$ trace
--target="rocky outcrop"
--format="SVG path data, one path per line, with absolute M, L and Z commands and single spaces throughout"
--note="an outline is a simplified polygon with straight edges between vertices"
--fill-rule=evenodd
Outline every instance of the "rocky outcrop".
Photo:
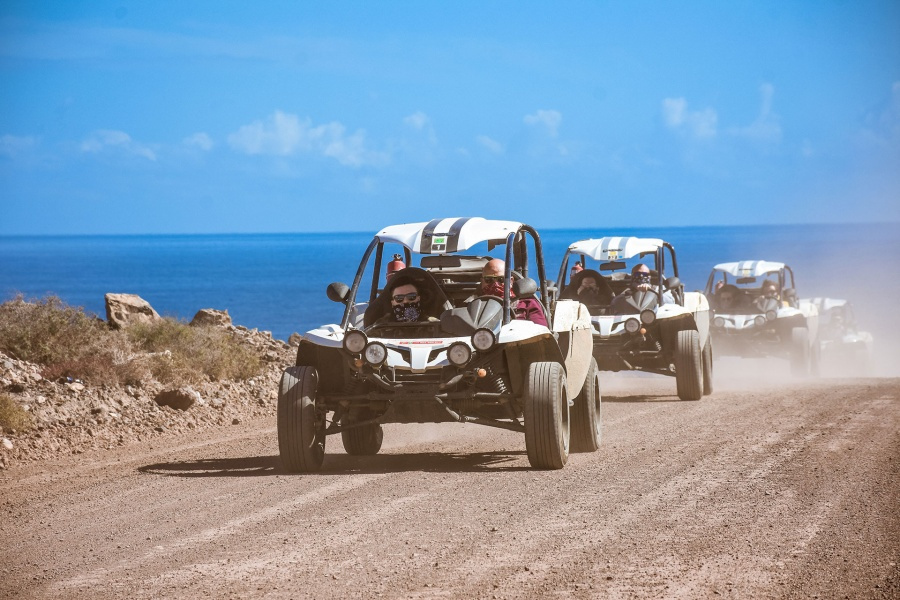
M 201 395 L 196 391 L 189 387 L 180 387 L 182 388 L 164 390 L 155 396 L 154 400 L 158 406 L 169 406 L 178 410 L 186 411 L 197 402 L 201 401 Z
M 206 308 L 198 311 L 195 315 L 190 323 L 191 326 L 217 326 L 224 327 L 232 325 L 232 320 L 227 310 L 222 311 L 216 309 Z
M 110 326 L 116 329 L 122 329 L 136 323 L 147 323 L 162 319 L 159 315 L 146 300 L 135 294 L 125 294 L 107 293 L 105 297 L 107 320 Z

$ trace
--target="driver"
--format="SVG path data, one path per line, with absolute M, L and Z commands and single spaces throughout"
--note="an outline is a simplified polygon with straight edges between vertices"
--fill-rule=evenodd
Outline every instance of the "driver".
M 481 281 L 481 294 L 503 298 L 505 287 L 505 262 L 500 259 L 491 259 L 483 266 Z M 525 320 L 547 327 L 548 325 L 543 309 L 539 301 L 533 297 L 516 299 L 511 289 L 510 294 L 513 311 L 516 319 Z
M 641 312 L 629 304 L 628 300 L 636 296 L 640 293 L 649 292 L 654 296 L 656 296 L 655 292 L 652 288 L 651 279 L 651 273 L 649 268 L 646 264 L 638 263 L 632 269 L 632 274 L 631 281 L 628 288 L 614 298 L 611 306 L 615 314 L 629 314 Z M 674 302 L 671 292 L 667 290 L 659 299 L 659 304 L 665 304 Z

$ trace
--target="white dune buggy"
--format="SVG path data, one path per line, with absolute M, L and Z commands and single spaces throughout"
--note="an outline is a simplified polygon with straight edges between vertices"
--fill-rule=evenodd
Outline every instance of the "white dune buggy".
M 828 372 L 839 372 L 858 375 L 868 375 L 872 369 L 873 336 L 868 332 L 859 330 L 851 303 L 845 299 L 825 298 L 818 297 L 810 300 L 819 310 L 819 346 L 822 364 L 828 368 Z
M 799 376 L 818 373 L 820 350 L 818 340 L 818 307 L 809 300 L 798 299 L 792 269 L 783 263 L 759 260 L 722 263 L 714 266 L 707 282 L 705 293 L 710 299 L 714 315 L 712 330 L 718 354 L 746 357 L 778 356 L 790 359 L 792 373 Z M 768 295 L 766 289 L 772 290 Z
M 560 301 L 550 310 L 547 305 L 548 291 L 540 238 L 536 230 L 522 223 L 476 218 L 451 218 L 388 227 L 378 232 L 365 252 L 351 286 L 334 282 L 327 289 L 329 299 L 345 304 L 342 323 L 322 326 L 303 335 L 295 366 L 286 369 L 281 380 L 278 403 L 278 437 L 281 460 L 289 472 L 317 471 L 323 463 L 326 436 L 340 432 L 345 450 L 352 455 L 374 455 L 381 449 L 384 423 L 458 422 L 485 425 L 524 433 L 528 458 L 533 468 L 560 468 L 567 462 L 571 439 L 572 451 L 596 451 L 600 441 L 600 380 L 591 353 L 590 323 L 587 308 L 575 301 Z M 421 321 L 407 323 L 385 318 L 392 305 L 382 266 L 396 253 L 409 266 L 416 257 L 420 263 L 395 272 L 390 276 L 414 281 L 421 298 Z M 481 272 L 496 247 L 495 258 L 505 259 L 503 297 L 481 295 Z M 519 299 L 534 298 L 550 327 L 515 317 Z
M 675 252 L 672 245 L 659 239 L 628 237 L 605 237 L 575 242 L 570 245 L 563 259 L 559 275 L 559 301 L 574 299 L 586 304 L 591 315 L 593 338 L 593 352 L 600 369 L 612 371 L 633 370 L 675 376 L 678 397 L 684 400 L 698 400 L 704 395 L 711 393 L 713 387 L 712 346 L 709 334 L 709 306 L 706 298 L 699 292 L 686 292 L 679 279 Z M 650 290 L 631 289 L 632 268 L 644 263 L 650 270 Z M 597 291 L 583 289 L 583 283 L 592 278 L 597 285 Z M 586 259 L 600 261 L 596 271 L 591 268 Z M 672 276 L 665 277 L 670 261 Z

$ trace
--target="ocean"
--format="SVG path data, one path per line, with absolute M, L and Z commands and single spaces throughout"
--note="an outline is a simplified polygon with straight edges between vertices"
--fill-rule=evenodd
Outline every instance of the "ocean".
M 194 235 L 67 236 L 0 236 L 0 300 L 7 301 L 19 292 L 30 299 L 54 294 L 67 303 L 105 318 L 104 295 L 109 292 L 138 294 L 161 314 L 189 321 L 200 308 L 227 309 L 235 324 L 271 331 L 274 337 L 285 340 L 294 332 L 303 332 L 322 324 L 340 322 L 343 307 L 326 299 L 325 288 L 332 281 L 351 283 L 372 233 L 329 233 Z M 688 290 L 703 289 L 713 264 L 726 261 L 758 259 L 786 262 L 794 269 L 799 297 L 821 296 L 847 298 L 853 302 L 862 328 L 874 333 L 876 339 L 900 338 L 900 312 L 893 305 L 900 297 L 900 236 L 897 223 L 880 224 L 730 226 L 548 230 L 540 232 L 549 277 L 555 280 L 564 251 L 572 241 L 606 235 L 630 235 L 662 238 L 675 246 L 682 280 Z

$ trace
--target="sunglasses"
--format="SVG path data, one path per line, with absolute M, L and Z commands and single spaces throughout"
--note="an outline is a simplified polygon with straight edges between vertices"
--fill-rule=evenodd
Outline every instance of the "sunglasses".
M 405 302 L 403 301 L 409 302 L 413 302 L 418 298 L 419 294 L 415 292 L 410 293 L 397 295 L 392 296 L 393 301 L 398 304 Z
M 483 276 L 483 280 L 488 283 L 500 283 L 504 281 L 504 276 Z

